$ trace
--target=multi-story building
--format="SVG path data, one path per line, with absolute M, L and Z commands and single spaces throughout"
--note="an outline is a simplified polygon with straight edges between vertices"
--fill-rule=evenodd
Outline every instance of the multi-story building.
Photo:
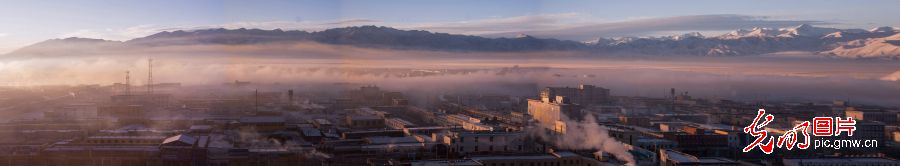
M 526 151 L 524 134 L 520 132 L 453 132 L 451 131 L 444 135 L 442 142 L 449 147 L 451 153 L 462 154 L 485 153 L 483 154 L 492 153 L 504 153 L 521 152 Z
M 591 85 L 581 85 L 577 88 L 567 87 L 547 87 L 540 91 L 540 98 L 547 98 L 554 102 L 556 96 L 565 96 L 569 99 L 571 103 L 588 106 L 589 105 L 597 105 L 602 104 L 609 101 L 609 96 L 610 90 L 604 88 L 598 87 Z
M 876 108 L 867 108 L 847 107 L 845 111 L 846 117 L 851 117 L 855 120 L 876 121 L 883 122 L 887 124 L 893 124 L 897 122 L 898 117 L 898 113 L 892 111 Z
M 449 115 L 445 116 L 446 118 L 447 123 L 448 123 L 452 125 L 457 125 L 462 126 L 464 130 L 471 131 L 492 131 L 495 129 L 494 127 L 489 125 L 481 124 L 481 120 L 479 119 L 464 115 L 460 114 L 452 114 L 454 115 Z
M 559 133 L 565 133 L 566 125 L 563 120 L 563 116 L 570 117 L 579 117 L 581 106 L 576 104 L 570 103 L 565 96 L 555 96 L 553 100 L 542 94 L 541 100 L 528 99 L 528 109 L 527 113 L 542 127 Z
M 666 149 L 659 150 L 660 162 L 660 166 L 694 166 L 698 165 L 711 166 L 736 166 L 740 164 L 736 161 L 724 158 L 711 157 L 707 158 L 700 158 L 684 153 L 677 151 Z

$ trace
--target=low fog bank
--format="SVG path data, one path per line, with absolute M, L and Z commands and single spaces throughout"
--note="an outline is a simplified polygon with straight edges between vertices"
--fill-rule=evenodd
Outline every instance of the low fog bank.
M 432 91 L 447 90 L 505 94 L 524 96 L 536 95 L 537 88 L 545 86 L 576 86 L 580 84 L 593 84 L 611 89 L 614 95 L 661 97 L 667 94 L 669 88 L 687 91 L 694 96 L 756 101 L 767 100 L 812 101 L 849 100 L 853 102 L 896 106 L 900 105 L 900 84 L 897 80 L 900 63 L 887 61 L 841 60 L 822 58 L 722 57 L 580 57 L 555 56 L 538 58 L 528 56 L 514 58 L 510 55 L 475 58 L 471 56 L 426 56 L 410 55 L 406 53 L 381 57 L 358 57 L 302 58 L 269 56 L 226 55 L 222 56 L 154 55 L 154 79 L 156 83 L 181 83 L 185 85 L 219 85 L 237 80 L 265 84 L 278 84 L 289 85 L 347 83 L 377 85 L 389 90 L 402 91 Z M 147 75 L 147 56 L 99 56 L 9 59 L 0 61 L 0 86 L 66 85 L 93 84 L 106 85 L 124 82 L 125 72 L 130 71 L 133 85 L 143 85 Z M 534 84 L 535 89 L 523 90 L 515 85 Z

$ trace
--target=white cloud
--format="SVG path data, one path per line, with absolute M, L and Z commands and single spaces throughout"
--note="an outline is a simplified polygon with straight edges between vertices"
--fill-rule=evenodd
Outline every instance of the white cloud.
M 561 28 L 572 27 L 587 24 L 578 20 L 587 16 L 575 13 L 561 13 L 559 14 L 550 14 L 522 16 L 499 18 L 494 18 L 475 20 L 451 22 L 439 22 L 423 23 L 403 25 L 399 25 L 398 28 L 411 29 L 417 29 L 441 32 L 450 33 L 476 35 L 480 35 L 500 33 L 514 33 L 526 31 L 530 31 L 549 30 Z
M 65 33 L 58 36 L 60 38 L 76 37 L 87 38 L 93 38 L 111 40 L 119 40 L 119 41 L 132 39 L 149 35 L 159 32 L 163 31 L 168 30 L 167 28 L 153 25 L 140 25 L 121 29 L 106 28 L 101 30 L 89 29 L 84 29 L 78 30 L 71 32 Z
M 0 33 L 0 37 L 5 37 L 10 35 L 7 33 Z
M 546 30 L 522 31 L 524 32 L 488 34 L 487 36 L 513 36 L 519 33 L 523 33 L 535 36 L 542 37 L 584 41 L 600 37 L 639 36 L 659 34 L 659 32 L 688 31 L 725 31 L 745 28 L 760 27 L 780 27 L 795 26 L 801 24 L 830 24 L 826 22 L 806 20 L 776 20 L 769 17 L 726 14 L 725 14 L 720 15 L 700 15 L 667 17 L 647 18 L 632 20 L 615 22 L 597 23 Z

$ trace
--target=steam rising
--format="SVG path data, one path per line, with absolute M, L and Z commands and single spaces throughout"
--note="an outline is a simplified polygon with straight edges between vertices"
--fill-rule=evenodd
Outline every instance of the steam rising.
M 608 129 L 599 125 L 594 117 L 590 114 L 585 115 L 584 121 L 578 121 L 568 118 L 565 114 L 561 114 L 562 121 L 566 122 L 566 133 L 561 135 L 550 135 L 545 132 L 538 132 L 532 131 L 531 133 L 545 140 L 551 140 L 557 148 L 568 149 L 593 149 L 600 150 L 596 153 L 604 152 L 609 153 L 616 157 L 618 160 L 626 162 L 626 165 L 631 166 L 637 165 L 633 156 L 629 151 L 631 147 L 627 147 L 624 143 L 620 142 L 609 136 Z

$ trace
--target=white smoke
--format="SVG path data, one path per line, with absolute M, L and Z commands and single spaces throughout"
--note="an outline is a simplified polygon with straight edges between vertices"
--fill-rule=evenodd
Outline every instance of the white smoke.
M 532 133 L 544 140 L 551 140 L 557 148 L 566 149 L 594 149 L 611 154 L 617 158 L 618 160 L 626 162 L 626 165 L 631 166 L 637 165 L 633 156 L 629 151 L 631 149 L 623 143 L 616 140 L 608 135 L 608 129 L 598 124 L 594 116 L 588 113 L 585 117 L 583 121 L 578 121 L 568 118 L 565 114 L 561 114 L 562 121 L 566 122 L 566 129 L 565 134 L 559 135 L 545 134 L 546 132 L 541 131 Z
M 323 159 L 328 159 L 332 158 L 332 155 L 325 153 L 317 151 L 319 150 L 313 149 L 303 154 L 305 158 Z

